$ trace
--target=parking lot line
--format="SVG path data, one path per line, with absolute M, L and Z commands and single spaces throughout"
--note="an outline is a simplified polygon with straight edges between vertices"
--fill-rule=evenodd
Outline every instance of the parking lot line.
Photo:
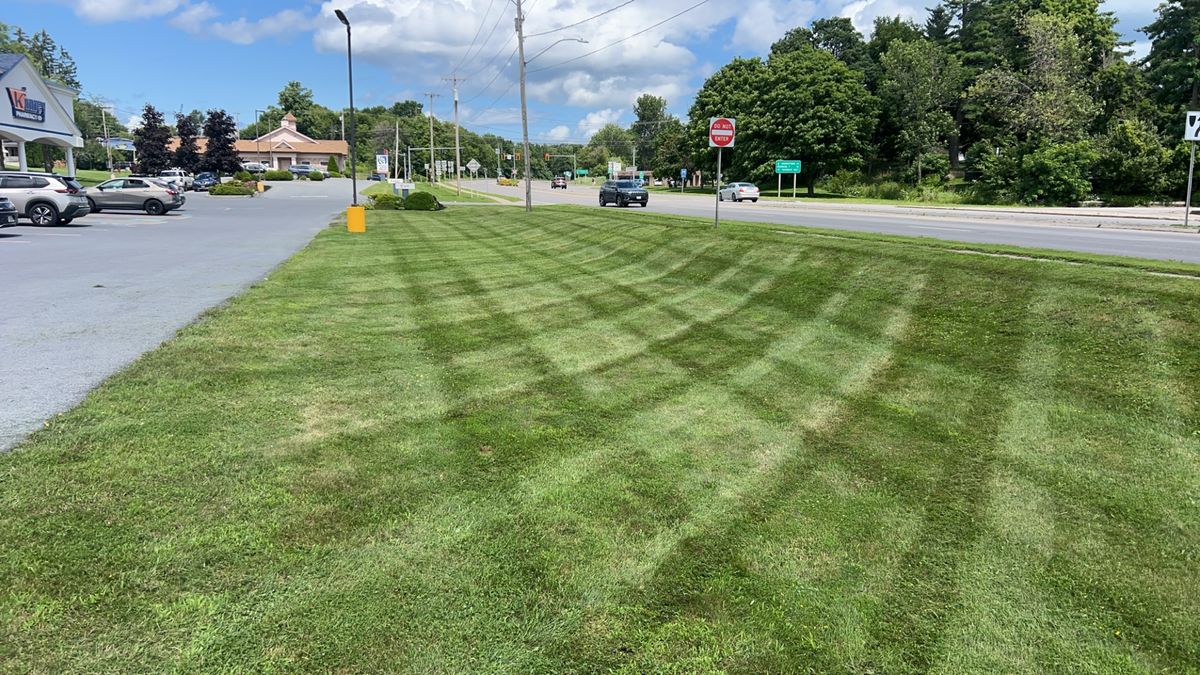
M 0 239 L 0 244 L 30 244 L 30 241 L 13 239 L 9 239 Z
M 69 237 L 78 237 L 83 235 L 76 233 L 65 233 L 43 232 L 24 232 L 23 235 L 28 236 L 46 236 Z

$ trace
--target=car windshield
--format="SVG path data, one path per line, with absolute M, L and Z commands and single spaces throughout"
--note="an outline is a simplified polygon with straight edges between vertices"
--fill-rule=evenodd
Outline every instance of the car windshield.
M 615 184 L 617 188 L 633 188 L 637 187 L 633 181 L 619 181 Z

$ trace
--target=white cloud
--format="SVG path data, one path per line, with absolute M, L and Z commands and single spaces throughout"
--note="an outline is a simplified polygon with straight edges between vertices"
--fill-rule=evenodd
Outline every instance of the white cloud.
M 557 141 L 562 141 L 567 139 L 570 134 L 570 128 L 564 125 L 558 125 L 549 130 L 545 136 L 548 140 Z
M 874 21 L 877 17 L 899 17 L 922 23 L 927 15 L 922 3 L 903 2 L 896 0 L 856 0 L 845 5 L 837 15 L 850 18 L 855 27 L 867 37 L 872 33 Z
M 97 22 L 109 22 L 121 20 L 141 19 L 162 16 L 170 13 L 182 4 L 182 0 L 80 0 L 73 5 L 76 14 L 85 19 Z
M 139 128 L 143 125 L 143 120 L 141 115 L 131 115 L 126 119 L 125 127 L 132 131 Z
M 201 34 L 206 32 L 206 23 L 221 13 L 207 1 L 189 6 L 171 18 L 168 22 L 172 26 L 193 34 Z
M 612 123 L 616 123 L 620 118 L 624 111 L 619 109 L 613 109 L 609 108 L 591 112 L 578 122 L 577 127 L 580 133 L 585 137 L 589 138 L 606 125 Z
M 314 19 L 300 11 L 288 9 L 266 17 L 255 20 L 249 20 L 243 17 L 230 22 L 214 22 L 210 29 L 214 36 L 237 44 L 247 45 L 268 37 L 274 37 L 306 32 L 314 26 Z
M 1142 59 L 1149 55 L 1151 47 L 1151 43 L 1148 39 L 1141 41 L 1136 41 L 1128 48 L 1131 50 L 1132 54 L 1131 58 L 1135 60 Z

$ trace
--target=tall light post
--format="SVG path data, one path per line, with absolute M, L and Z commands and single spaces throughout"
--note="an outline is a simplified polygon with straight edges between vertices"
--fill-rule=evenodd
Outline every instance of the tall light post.
M 548 46 L 529 59 L 525 60 L 523 24 L 524 18 L 522 0 L 516 0 L 516 11 L 515 24 L 518 40 L 521 115 L 522 119 L 525 184 L 525 204 L 527 213 L 532 211 L 531 177 L 531 161 L 529 151 L 529 140 L 526 93 L 526 66 L 554 46 L 562 42 L 572 41 L 587 44 L 586 40 L 579 38 L 564 38 L 557 41 Z
M 255 161 L 261 164 L 261 149 L 260 145 L 261 131 L 259 124 L 259 114 L 261 113 L 265 115 L 266 110 L 255 109 L 255 127 L 256 139 L 255 137 L 256 145 L 256 156 Z
M 357 163 L 356 156 L 355 121 L 353 99 L 353 81 L 352 58 L 351 27 L 350 23 L 342 10 L 336 9 L 335 14 L 341 23 L 346 27 L 347 43 L 349 94 L 350 127 L 349 140 L 351 155 L 351 172 L 353 196 L 351 201 L 354 206 L 358 206 L 357 197 L 356 165 Z

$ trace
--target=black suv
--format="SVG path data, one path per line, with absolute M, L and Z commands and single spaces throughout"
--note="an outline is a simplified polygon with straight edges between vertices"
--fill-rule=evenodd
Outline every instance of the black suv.
M 633 180 L 611 180 L 605 182 L 602 186 L 599 193 L 599 204 L 602 208 L 611 202 L 623 207 L 633 204 L 639 204 L 645 207 L 648 203 L 648 195 L 647 191 L 637 186 Z

